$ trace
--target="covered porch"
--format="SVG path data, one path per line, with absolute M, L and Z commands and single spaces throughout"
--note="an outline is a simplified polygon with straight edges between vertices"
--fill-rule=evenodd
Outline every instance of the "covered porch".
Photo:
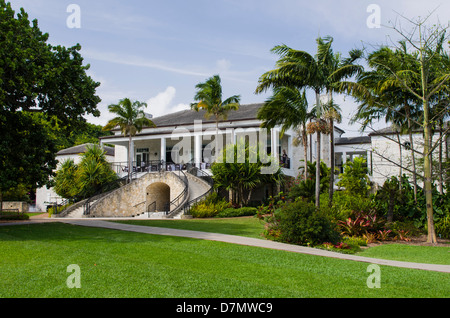
M 174 171 L 185 170 L 196 167 L 202 170 L 209 170 L 216 157 L 216 144 L 219 151 L 231 144 L 235 144 L 240 138 L 244 138 L 251 144 L 265 142 L 267 154 L 272 155 L 276 158 L 287 175 L 293 174 L 293 167 L 291 160 L 293 155 L 292 144 L 292 136 L 285 134 L 283 138 L 279 138 L 279 130 L 275 129 L 268 131 L 257 128 L 232 129 L 219 130 L 217 144 L 216 143 L 216 131 L 186 132 L 177 132 L 176 128 L 171 134 L 141 134 L 132 138 L 131 149 L 129 149 L 129 138 L 118 135 L 108 137 L 101 140 L 101 144 L 108 144 L 116 146 L 116 156 L 113 167 L 117 174 L 124 176 L 128 173 L 129 152 L 132 158 L 131 167 L 133 173 L 142 173 L 164 171 Z

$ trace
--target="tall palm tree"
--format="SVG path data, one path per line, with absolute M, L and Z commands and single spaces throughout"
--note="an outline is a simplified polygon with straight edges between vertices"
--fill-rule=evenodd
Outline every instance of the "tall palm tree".
M 409 138 L 412 162 L 412 172 L 415 200 L 417 200 L 417 191 L 416 158 L 413 136 L 413 130 L 420 126 L 418 123 L 422 115 L 419 108 L 420 102 L 410 91 L 406 89 L 399 82 L 396 76 L 395 72 L 409 72 L 413 74 L 418 72 L 418 67 L 415 56 L 408 53 L 405 42 L 401 41 L 399 44 L 399 49 L 393 50 L 391 48 L 383 47 L 378 50 L 371 53 L 368 57 L 368 63 L 372 70 L 364 72 L 358 76 L 353 96 L 360 102 L 355 116 L 352 118 L 351 123 L 360 122 L 362 131 L 375 120 L 385 119 L 386 123 L 392 124 L 398 132 L 398 135 L 405 132 L 409 134 Z M 367 93 L 363 90 L 357 91 L 356 86 L 364 87 Z M 402 146 L 399 141 L 400 152 Z M 419 90 L 418 84 L 416 89 Z
M 141 132 L 144 127 L 156 127 L 156 125 L 149 119 L 144 114 L 143 108 L 147 107 L 147 104 L 139 101 L 132 102 L 129 98 L 121 99 L 118 104 L 112 104 L 108 106 L 109 111 L 117 116 L 109 121 L 103 129 L 104 130 L 111 130 L 117 127 L 119 127 L 123 135 L 129 137 L 128 156 L 128 181 L 131 182 L 132 156 L 132 137 Z
M 218 125 L 221 120 L 226 120 L 229 112 L 233 110 L 238 110 L 240 106 L 240 95 L 234 95 L 222 101 L 222 90 L 221 79 L 219 75 L 215 75 L 204 82 L 196 85 L 197 92 L 194 98 L 195 103 L 191 103 L 191 109 L 196 111 L 205 110 L 205 118 L 214 117 L 216 126 L 216 133 L 215 140 L 216 144 L 215 153 L 217 157 L 219 152 L 218 135 Z
M 308 145 L 306 129 L 307 123 L 311 116 L 308 110 L 308 104 L 305 90 L 301 91 L 295 88 L 283 87 L 276 87 L 273 94 L 258 111 L 257 118 L 262 120 L 261 128 L 273 129 L 276 126 L 281 125 L 281 138 L 287 129 L 294 128 L 297 133 L 294 140 L 294 144 L 297 145 L 302 144 L 304 148 L 304 166 L 305 172 L 304 177 L 307 178 L 307 151 Z
M 314 56 L 304 51 L 295 50 L 285 45 L 280 45 L 273 48 L 271 51 L 280 56 L 275 69 L 265 73 L 261 76 L 255 93 L 261 93 L 271 88 L 286 86 L 299 89 L 308 88 L 314 91 L 316 98 L 316 118 L 317 148 L 316 183 L 316 206 L 320 207 L 320 155 L 321 139 L 320 120 L 323 113 L 323 108 L 320 99 L 321 94 L 331 91 L 337 91 L 338 86 L 337 83 L 348 77 L 351 77 L 361 70 L 361 66 L 352 64 L 362 53 L 357 50 L 350 51 L 350 58 L 344 60 L 348 63 L 339 64 L 338 67 L 332 67 L 335 63 L 335 58 L 331 47 L 333 40 L 331 37 L 317 38 L 317 54 Z

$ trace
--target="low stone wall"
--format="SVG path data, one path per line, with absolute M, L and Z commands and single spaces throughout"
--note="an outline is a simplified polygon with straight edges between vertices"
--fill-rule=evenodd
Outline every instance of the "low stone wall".
M 163 172 L 161 173 L 149 173 L 121 188 L 114 191 L 108 195 L 100 199 L 91 206 L 90 213 L 91 217 L 132 217 L 146 212 L 147 204 L 153 200 L 157 201 L 157 198 L 150 198 L 147 194 L 148 187 L 154 183 L 163 183 L 170 187 L 170 200 L 174 199 L 181 194 L 185 187 L 183 182 L 172 172 Z
M 2 205 L 2 209 L 5 210 L 15 210 L 21 213 L 28 212 L 29 210 L 29 204 L 26 202 L 3 202 Z

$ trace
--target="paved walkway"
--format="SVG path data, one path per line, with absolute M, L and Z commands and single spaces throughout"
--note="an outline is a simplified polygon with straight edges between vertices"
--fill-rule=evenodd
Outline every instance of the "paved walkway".
M 80 226 L 103 228 L 125 231 L 159 235 L 182 237 L 224 242 L 229 243 L 250 246 L 274 249 L 298 253 L 362 262 L 373 264 L 390 266 L 413 269 L 450 273 L 450 265 L 426 264 L 386 260 L 339 253 L 318 249 L 276 242 L 268 240 L 252 238 L 223 234 L 175 229 L 144 226 L 125 224 L 113 222 L 108 222 L 114 219 L 36 219 L 34 220 L 10 223 L 1 223 L 0 226 L 17 224 L 15 225 L 33 224 L 45 222 L 58 222 Z
M 204 232 L 164 228 L 133 225 L 104 221 L 103 220 L 60 220 L 60 222 L 80 226 L 96 227 L 126 231 L 160 235 L 183 237 L 223 242 L 242 245 L 267 248 L 299 253 L 327 257 L 335 258 L 381 265 L 441 272 L 450 273 L 450 265 L 425 264 L 379 259 L 338 253 L 325 250 L 306 247 L 282 243 L 261 239 L 230 235 Z

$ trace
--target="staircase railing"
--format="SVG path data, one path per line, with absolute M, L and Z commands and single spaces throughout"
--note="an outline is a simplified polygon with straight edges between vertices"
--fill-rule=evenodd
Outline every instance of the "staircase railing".
M 187 177 L 184 171 L 180 170 L 178 171 L 181 175 L 174 173 L 175 177 L 176 176 L 182 181 L 184 185 L 184 189 L 183 190 L 178 196 L 165 206 L 165 209 L 166 215 L 170 215 L 170 214 L 175 212 L 179 209 L 178 208 L 182 207 L 183 202 L 185 201 L 188 194 L 189 186 L 189 182 Z
M 90 216 L 91 212 L 91 205 L 94 200 L 100 195 L 117 189 L 127 184 L 128 182 L 128 176 L 127 176 L 120 178 L 106 184 L 101 187 L 94 195 L 90 196 L 84 204 L 83 207 L 83 215 L 88 216 Z M 131 180 L 136 179 L 138 173 L 134 172 L 131 175 Z
M 198 177 L 202 179 L 207 182 L 210 187 L 210 189 L 206 192 L 198 197 L 191 200 L 185 203 L 183 207 L 183 214 L 186 215 L 190 215 L 190 211 L 192 206 L 197 203 L 201 201 L 214 191 L 214 180 L 210 175 L 206 173 L 202 170 L 195 167 L 194 167 L 186 171 L 190 174 L 196 177 Z

